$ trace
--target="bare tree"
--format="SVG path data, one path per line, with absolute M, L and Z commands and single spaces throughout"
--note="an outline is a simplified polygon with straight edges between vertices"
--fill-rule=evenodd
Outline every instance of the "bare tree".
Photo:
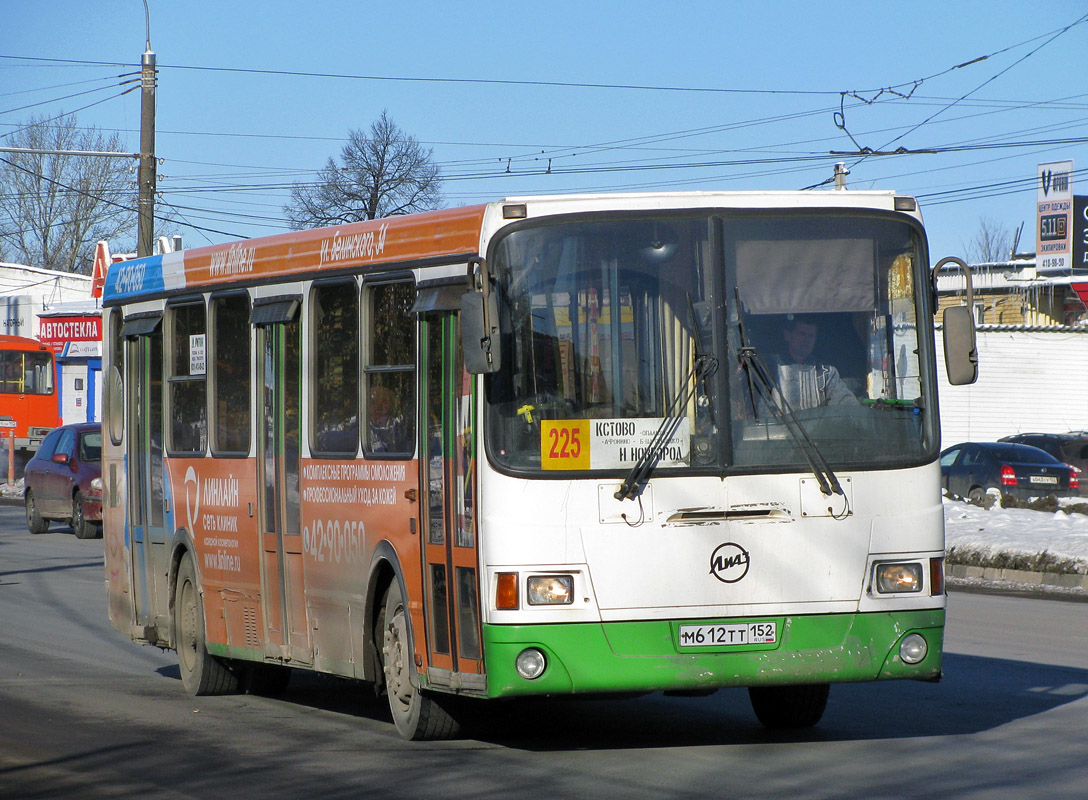
M 293 229 L 355 222 L 437 208 L 441 201 L 439 168 L 433 160 L 433 153 L 404 132 L 383 112 L 367 131 L 350 130 L 348 143 L 342 148 L 339 164 L 330 158 L 314 183 L 298 183 L 291 189 L 291 202 L 283 208 Z
M 136 223 L 134 182 L 128 159 L 38 153 L 0 153 L 0 251 L 4 259 L 60 271 L 89 273 L 96 241 L 131 235 Z M 74 114 L 51 119 L 33 118 L 10 139 L 10 146 L 45 151 L 75 151 L 120 152 L 123 148 L 118 135 L 105 136 L 96 128 L 80 128 Z
M 1008 261 L 1012 256 L 1012 247 L 1013 237 L 1011 231 L 990 218 L 982 217 L 979 221 L 978 229 L 967 250 L 969 260 L 973 263 L 987 263 Z

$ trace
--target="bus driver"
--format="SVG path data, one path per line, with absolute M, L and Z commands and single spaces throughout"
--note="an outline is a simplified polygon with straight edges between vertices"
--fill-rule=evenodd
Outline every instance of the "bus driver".
M 774 357 L 772 365 L 772 373 L 788 403 L 796 410 L 828 405 L 858 405 L 859 401 L 842 380 L 836 367 L 830 365 L 812 363 L 812 354 L 818 338 L 818 323 L 813 316 L 791 315 L 782 334 L 786 345 L 785 350 Z

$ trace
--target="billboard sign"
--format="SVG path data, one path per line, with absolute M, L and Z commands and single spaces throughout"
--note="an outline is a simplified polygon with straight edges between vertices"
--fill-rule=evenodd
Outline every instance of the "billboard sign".
M 1069 270 L 1072 266 L 1071 235 L 1073 189 L 1072 184 L 1073 162 L 1069 160 L 1038 165 L 1037 176 L 1037 241 L 1036 245 L 1037 267 L 1040 272 L 1052 273 Z
M 1073 196 L 1072 250 L 1072 266 L 1073 272 L 1083 275 L 1088 273 L 1088 196 Z

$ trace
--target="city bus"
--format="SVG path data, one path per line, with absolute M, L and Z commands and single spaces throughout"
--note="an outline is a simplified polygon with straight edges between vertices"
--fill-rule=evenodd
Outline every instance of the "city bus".
M 507 698 L 664 692 L 695 695 L 746 686 L 757 718 L 772 728 L 816 725 L 835 682 L 940 678 L 945 605 L 933 279 L 916 200 L 889 192 L 718 192 L 525 197 L 216 245 L 113 264 L 105 284 L 105 566 L 110 620 L 134 641 L 177 651 L 183 685 L 193 695 L 283 691 L 294 669 L 312 670 L 367 682 L 386 698 L 398 732 L 410 740 L 453 736 L 466 709 Z M 948 380 L 967 383 L 975 370 L 969 312 L 944 324 Z M 806 363 L 785 363 L 781 353 L 796 329 L 811 343 Z
M 0 335 L 0 471 L 7 475 L 9 455 L 13 455 L 15 470 L 21 472 L 22 467 L 49 432 L 61 424 L 58 395 L 55 386 L 55 369 L 53 353 L 47 346 L 34 339 L 11 335 Z M 8 454 L 13 442 L 14 454 Z

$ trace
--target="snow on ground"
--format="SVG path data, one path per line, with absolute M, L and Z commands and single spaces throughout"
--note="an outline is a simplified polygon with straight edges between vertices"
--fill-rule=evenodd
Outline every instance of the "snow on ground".
M 947 548 L 960 547 L 977 550 L 988 550 L 993 554 L 1004 552 L 1032 555 L 1045 551 L 1057 557 L 1082 560 L 1088 564 L 1088 515 L 1078 513 L 1068 514 L 1061 511 L 1054 513 L 1024 509 L 1003 509 L 997 504 L 988 510 L 962 501 L 944 498 L 944 510 Z

